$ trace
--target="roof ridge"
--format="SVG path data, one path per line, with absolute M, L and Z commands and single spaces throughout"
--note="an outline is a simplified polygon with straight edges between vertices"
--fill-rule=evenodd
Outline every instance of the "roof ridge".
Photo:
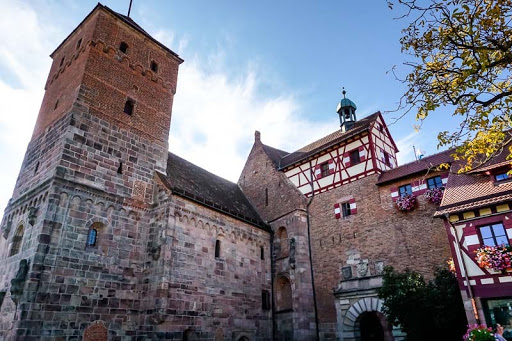
M 218 175 L 209 171 L 204 168 L 193 163 L 176 154 L 171 152 L 172 151 L 168 151 L 168 154 L 170 154 L 197 168 L 198 168 L 205 172 L 233 185 L 239 186 L 236 184 L 238 183 L 233 182 Z
M 410 165 L 417 162 L 425 161 L 425 159 L 428 159 L 441 154 L 446 153 L 451 150 L 457 149 L 455 148 L 457 147 L 452 147 L 452 148 L 444 150 L 445 151 L 440 151 L 436 153 L 423 157 L 423 158 L 407 162 L 392 169 L 393 170 Z

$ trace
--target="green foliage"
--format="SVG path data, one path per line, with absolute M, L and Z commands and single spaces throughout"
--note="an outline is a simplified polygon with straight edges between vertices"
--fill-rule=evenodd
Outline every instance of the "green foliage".
M 389 322 L 395 325 L 400 325 L 403 331 L 407 332 L 408 340 L 412 341 L 433 340 L 460 340 L 466 330 L 466 318 L 456 278 L 449 270 L 437 270 L 434 280 L 427 283 L 421 275 L 413 271 L 397 272 L 391 267 L 385 267 L 383 277 L 383 285 L 379 290 L 379 297 L 384 301 L 383 312 L 387 317 Z
M 457 146 L 457 158 L 466 160 L 465 167 L 460 171 L 467 171 L 490 159 L 510 141 L 510 135 L 503 132 L 512 128 L 512 57 L 512 28 L 510 21 L 512 14 L 512 0 L 395 0 L 406 12 L 401 18 L 409 18 L 413 21 L 402 31 L 403 35 L 401 39 L 402 51 L 412 56 L 414 61 L 404 63 L 411 72 L 402 80 L 409 88 L 402 98 L 400 108 L 409 111 L 415 111 L 417 120 L 421 121 L 425 119 L 439 108 L 444 107 L 452 111 L 452 115 L 460 119 L 460 128 L 455 131 L 441 131 L 438 136 L 439 146 Z M 388 2 L 389 7 L 393 8 L 393 2 Z M 512 157 L 512 150 L 508 151 Z

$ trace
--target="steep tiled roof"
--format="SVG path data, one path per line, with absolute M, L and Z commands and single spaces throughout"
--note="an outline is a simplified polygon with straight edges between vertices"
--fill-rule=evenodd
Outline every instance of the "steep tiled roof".
M 354 126 L 349 130 L 345 132 L 338 130 L 312 143 L 305 146 L 300 149 L 281 158 L 280 169 L 282 169 L 315 154 L 320 151 L 343 141 L 369 129 L 371 125 L 381 114 L 379 111 L 375 113 L 355 122 Z
M 442 202 L 436 214 L 438 216 L 447 213 L 451 213 L 458 212 L 472 208 L 476 208 L 495 203 L 506 201 L 512 199 L 512 182 L 506 182 L 495 184 L 493 177 L 484 172 L 491 169 L 502 167 L 509 151 L 506 147 L 503 151 L 483 165 L 466 174 L 462 174 L 450 173 Z
M 265 152 L 271 160 L 273 163 L 275 167 L 279 167 L 281 159 L 285 156 L 289 154 L 289 153 L 272 147 L 262 144 L 262 146 Z
M 380 175 L 377 184 L 382 184 L 402 178 L 408 176 L 418 173 L 427 171 L 431 168 L 436 167 L 444 163 L 450 163 L 454 160 L 450 155 L 454 153 L 454 149 L 450 149 L 445 151 L 425 157 L 419 160 L 414 161 L 400 166 L 385 172 Z
M 159 177 L 174 194 L 184 197 L 195 202 L 239 219 L 268 231 L 268 228 L 256 212 L 240 189 L 237 184 L 231 182 L 213 174 L 183 159 L 172 153 L 168 153 L 167 174 L 165 175 L 158 173 Z

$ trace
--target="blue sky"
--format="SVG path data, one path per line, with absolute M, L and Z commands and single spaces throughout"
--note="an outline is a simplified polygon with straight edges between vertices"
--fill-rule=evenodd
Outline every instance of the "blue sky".
M 400 52 L 400 31 L 408 22 L 394 19 L 399 13 L 388 8 L 385 0 L 324 0 L 320 1 L 290 0 L 273 1 L 197 0 L 178 1 L 134 0 L 131 15 L 142 27 L 185 59 L 180 70 L 171 126 L 170 150 L 214 173 L 233 181 L 237 180 L 254 139 L 254 129 L 261 131 L 263 142 L 290 152 L 337 129 L 339 124 L 335 110 L 344 85 L 348 97 L 357 104 L 359 119 L 376 111 L 393 111 L 406 88 L 389 73 L 395 64 L 402 75 L 408 70 L 400 65 L 410 57 Z M 0 159 L 0 207 L 4 208 L 11 194 L 35 121 L 44 92 L 43 88 L 51 61 L 48 55 L 95 6 L 97 1 L 47 0 L 0 0 Z M 436 136 L 439 129 L 453 129 L 457 122 L 441 112 L 428 119 L 418 133 L 414 132 L 415 117 L 410 115 L 389 126 L 400 150 L 399 159 L 400 164 L 413 160 L 413 144 L 430 154 L 437 152 Z M 126 13 L 129 1 L 106 0 L 101 2 L 118 12 Z M 389 125 L 400 113 L 390 113 L 384 116 Z

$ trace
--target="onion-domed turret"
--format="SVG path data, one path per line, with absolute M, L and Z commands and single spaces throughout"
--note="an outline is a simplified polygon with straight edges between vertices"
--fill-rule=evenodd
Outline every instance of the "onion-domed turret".
M 343 93 L 343 98 L 340 102 L 337 107 L 337 112 L 339 116 L 340 120 L 340 127 L 343 133 L 347 131 L 355 124 L 356 118 L 355 111 L 357 108 L 354 102 L 349 99 L 345 97 L 346 92 L 343 88 L 342 95 Z

